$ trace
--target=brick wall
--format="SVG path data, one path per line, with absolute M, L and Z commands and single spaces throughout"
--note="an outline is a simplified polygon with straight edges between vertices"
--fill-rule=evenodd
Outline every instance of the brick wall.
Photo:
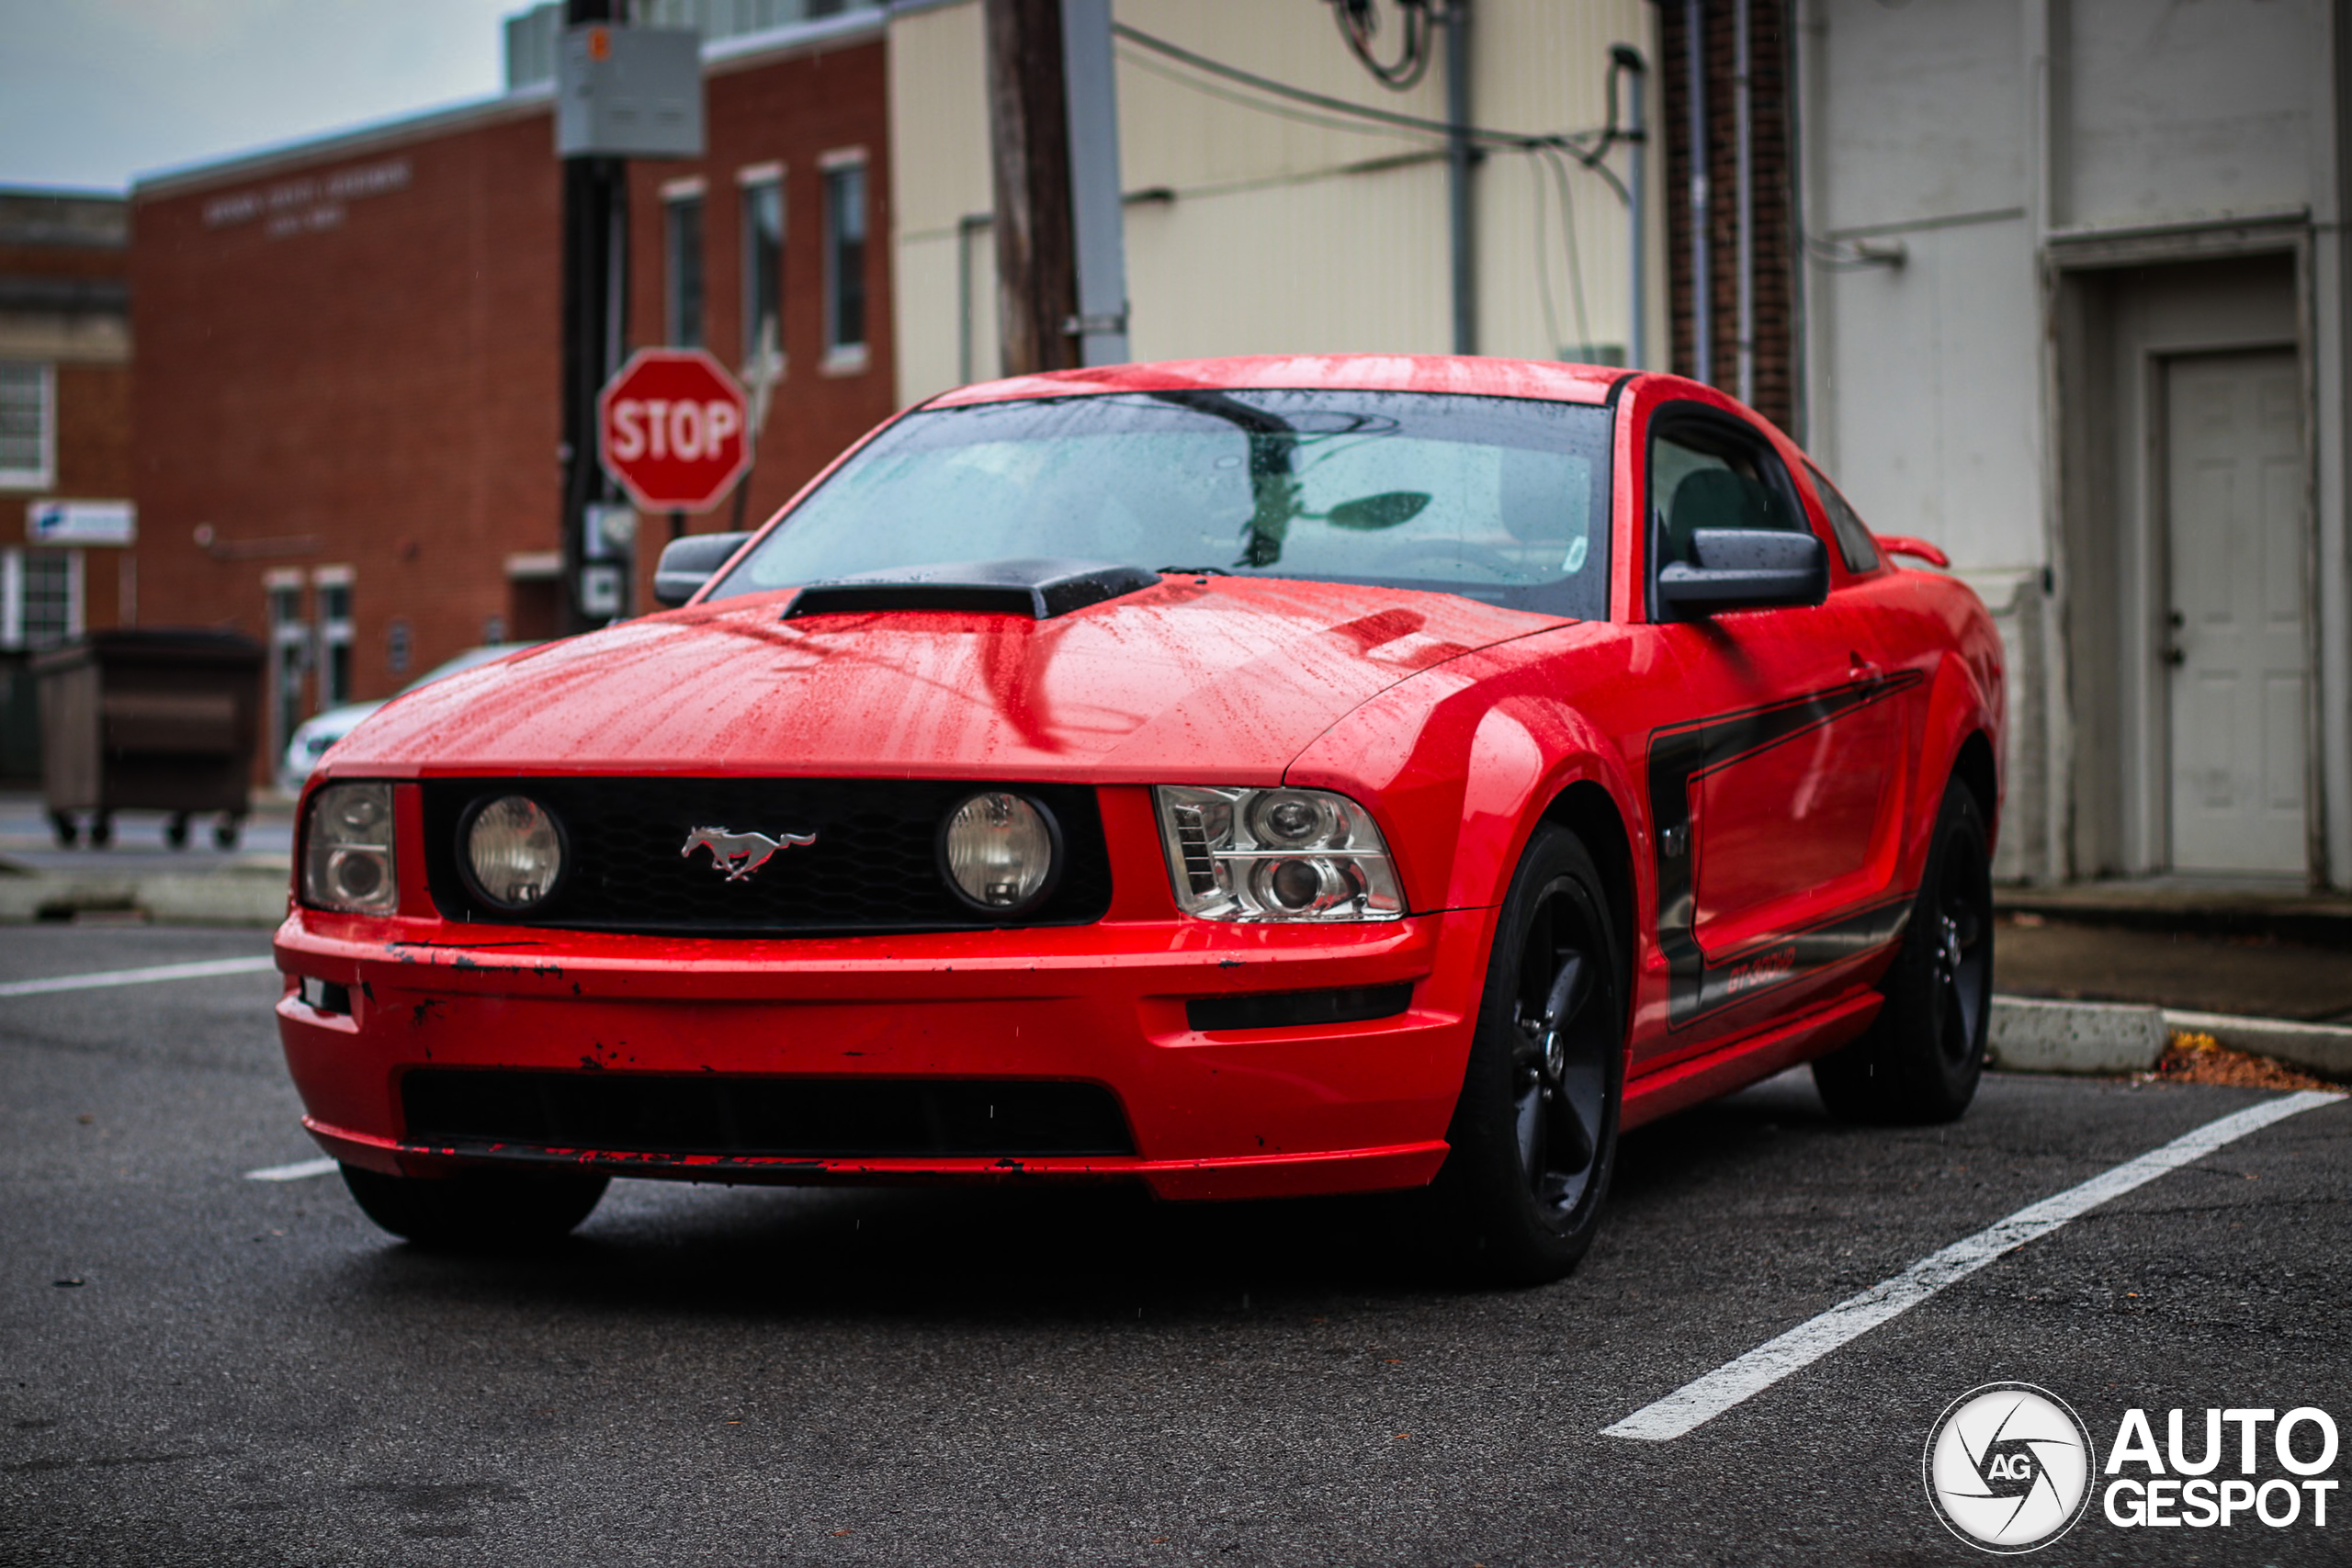
M 132 400 L 138 442 L 129 487 L 140 504 L 140 622 L 220 626 L 267 637 L 266 577 L 295 573 L 313 613 L 317 571 L 349 567 L 355 626 L 352 697 L 384 697 L 432 665 L 498 631 L 524 632 L 544 589 L 508 579 L 508 558 L 560 547 L 560 174 L 546 103 L 493 106 L 144 186 L 134 196 L 131 265 L 139 370 Z M 883 43 L 870 39 L 812 54 L 738 61 L 708 80 L 710 215 L 709 341 L 731 365 L 739 335 L 733 178 L 742 164 L 782 162 L 787 179 L 786 337 L 791 361 L 763 440 L 748 513 L 756 521 L 890 406 Z M 869 269 L 870 369 L 848 378 L 818 375 L 818 157 L 856 144 L 872 158 Z M 661 342 L 660 186 L 697 167 L 663 162 L 633 167 L 630 342 Z M 651 519 L 639 553 L 646 581 L 667 528 Z M 394 622 L 406 629 L 406 668 L 393 668 Z
M 698 176 L 704 184 L 705 345 L 733 372 L 744 370 L 744 251 L 741 175 L 781 163 L 785 216 L 781 343 L 785 365 L 740 508 L 743 526 L 757 527 L 822 466 L 890 412 L 893 406 L 887 86 L 883 45 L 868 44 L 821 51 L 752 69 L 716 72 L 707 80 L 707 157 L 633 166 L 629 199 L 632 257 L 629 333 L 633 344 L 665 342 L 667 274 L 662 187 Z M 866 353 L 863 368 L 846 373 L 825 367 L 825 231 L 823 157 L 859 149 L 866 154 Z M 647 547 L 639 550 L 639 604 L 649 604 L 651 570 L 671 521 L 649 518 Z M 737 506 L 725 501 L 709 513 L 685 518 L 686 532 L 720 532 L 736 525 Z
M 1712 385 L 1738 392 L 1738 238 L 1736 6 L 1748 7 L 1755 365 L 1752 407 L 1796 435 L 1795 288 L 1787 0 L 1705 0 L 1702 30 L 1706 127 L 1706 233 L 1711 249 L 1708 285 Z M 1672 368 L 1682 375 L 1695 374 L 1695 354 L 1687 37 L 1684 6 L 1677 0 L 1660 4 L 1660 119 L 1665 134 Z

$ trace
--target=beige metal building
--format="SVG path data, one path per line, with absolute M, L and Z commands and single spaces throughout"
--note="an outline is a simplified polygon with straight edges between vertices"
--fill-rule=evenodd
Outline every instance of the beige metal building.
M 2034 880 L 2163 876 L 2352 887 L 2352 572 L 2346 546 L 2348 290 L 2344 241 L 2352 59 L 2345 6 L 2324 0 L 1952 0 L 1895 7 L 1871 0 L 1797 0 L 1809 442 L 1875 527 L 1939 540 L 2001 615 L 2011 655 L 2014 708 L 2004 870 Z
M 1137 360 L 1256 352 L 1450 352 L 1454 344 L 1444 138 L 1421 130 L 1362 121 L 1205 70 L 1123 33 L 1115 43 L 1131 351 Z M 888 26 L 892 145 L 909 152 L 892 164 L 899 393 L 906 401 L 998 372 L 983 29 L 978 0 L 895 5 Z M 1601 177 L 1568 160 L 1498 148 L 1475 171 L 1476 349 L 1490 355 L 1623 360 L 1631 341 L 1628 207 Z M 1471 51 L 1471 118 L 1477 126 L 1532 134 L 1587 131 L 1606 124 L 1611 46 L 1623 42 L 1652 56 L 1653 8 L 1642 0 L 1479 0 Z M 1376 84 L 1348 52 L 1327 6 L 1308 0 L 1116 0 L 1115 23 L 1210 61 L 1385 112 L 1442 122 L 1447 107 L 1441 70 L 1402 92 Z M 1649 343 L 1663 341 L 1662 231 L 1655 192 L 1648 205 Z M 1630 151 L 1620 145 L 1608 161 L 1622 180 Z

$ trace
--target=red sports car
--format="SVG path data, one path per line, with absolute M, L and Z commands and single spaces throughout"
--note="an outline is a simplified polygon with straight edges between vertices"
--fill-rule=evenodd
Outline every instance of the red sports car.
M 587 1215 L 613 1175 L 736 1182 L 1129 1179 L 1173 1200 L 1431 1189 L 1487 1274 L 1532 1280 L 1566 1272 L 1592 1240 L 1622 1131 L 1806 1060 L 1838 1113 L 1912 1122 L 1960 1115 L 1977 1086 L 1989 1003 L 1989 855 L 1999 807 L 2004 682 L 1995 630 L 1966 586 L 1890 560 L 1932 547 L 1873 535 L 1789 439 L 1714 389 L 1667 375 L 1492 359 L 1364 355 L 1139 365 L 1018 378 L 950 391 L 886 423 L 753 535 L 686 537 L 662 557 L 662 612 L 443 681 L 390 705 L 335 750 L 303 797 L 293 911 L 277 936 L 282 1039 L 308 1122 L 372 1218 L 416 1242 L 476 1245 L 560 1234 Z

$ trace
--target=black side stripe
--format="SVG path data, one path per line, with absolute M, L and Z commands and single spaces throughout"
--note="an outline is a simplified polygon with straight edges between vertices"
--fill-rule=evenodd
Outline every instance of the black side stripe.
M 1697 942 L 1690 786 L 1704 775 L 1796 739 L 1841 717 L 1909 689 L 1925 679 L 1919 671 L 1902 671 L 1800 697 L 1660 728 L 1651 733 L 1647 766 L 1657 887 L 1657 938 L 1669 971 L 1668 1028 L 1680 1028 L 1736 1001 L 1742 1001 L 1898 937 L 1909 915 L 1910 895 L 1889 898 L 1804 930 L 1781 934 L 1710 964 Z

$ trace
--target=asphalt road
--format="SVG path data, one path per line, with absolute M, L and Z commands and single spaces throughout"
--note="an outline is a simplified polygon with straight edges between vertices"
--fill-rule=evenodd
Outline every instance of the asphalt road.
M 1988 1561 L 1944 1531 L 1922 1495 L 1921 1444 L 1946 1404 L 1986 1381 L 2026 1380 L 2069 1400 L 2105 1456 L 2125 1407 L 2181 1408 L 2322 1406 L 2352 1434 L 2352 1311 L 2346 1305 L 2352 1104 L 2307 1110 L 2141 1188 L 2004 1258 L 1672 1442 L 1630 1442 L 1600 1429 L 1859 1291 L 2017 1210 L 2265 1097 L 2240 1090 L 1996 1077 L 1961 1124 L 1921 1132 L 1829 1123 L 1804 1079 L 1792 1076 L 1628 1139 L 1609 1227 L 1574 1278 L 1536 1292 L 1461 1290 L 1436 1276 L 1376 1203 L 1164 1209 L 1114 1194 L 729 1190 L 623 1182 L 571 1244 L 547 1257 L 460 1260 L 417 1253 L 371 1230 L 332 1178 L 263 1183 L 242 1173 L 311 1157 L 270 1029 L 271 975 L 0 998 L 0 1553 L 7 1563 L 527 1564 L 1954 1563 Z M 2352 1560 L 2352 1499 L 2339 1493 L 2327 1527 L 2120 1529 L 2092 1512 L 2035 1562 L 2333 1562 Z M 260 932 L 0 928 L 0 982 L 266 953 Z

